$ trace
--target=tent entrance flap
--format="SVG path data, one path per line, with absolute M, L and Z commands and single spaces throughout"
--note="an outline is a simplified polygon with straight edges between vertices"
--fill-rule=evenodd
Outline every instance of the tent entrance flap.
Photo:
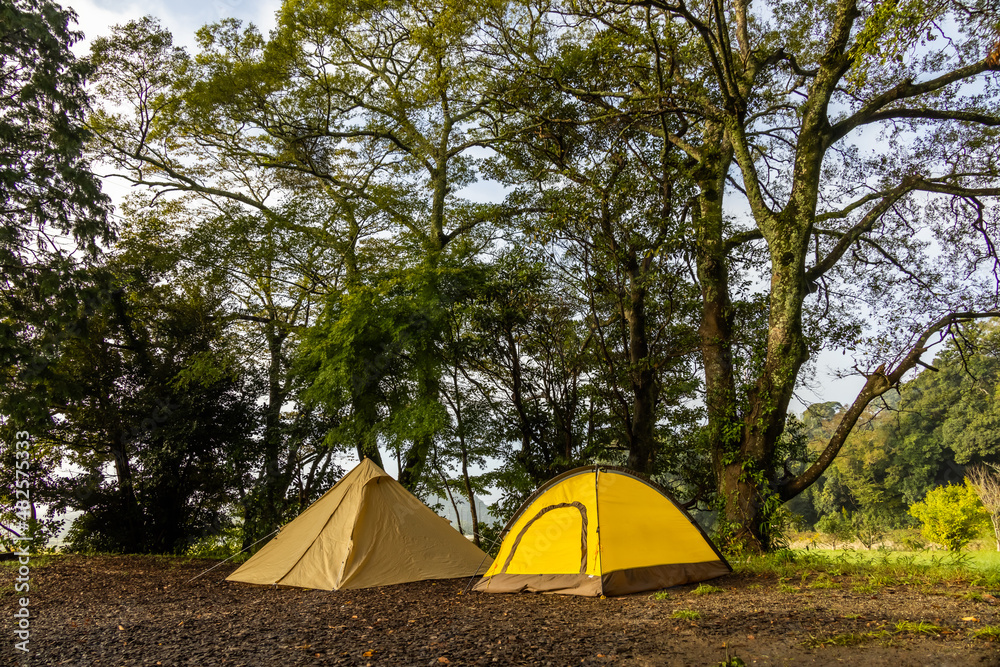
M 519 567 L 529 567 L 540 558 L 545 559 L 548 568 L 554 572 L 587 574 L 587 532 L 588 524 L 586 507 L 578 502 L 553 504 L 542 508 L 525 524 L 516 537 L 500 572 L 509 573 L 511 562 L 520 549 Z M 564 539 L 568 533 L 571 537 L 573 533 L 579 534 L 579 543 L 575 545 L 571 539 Z

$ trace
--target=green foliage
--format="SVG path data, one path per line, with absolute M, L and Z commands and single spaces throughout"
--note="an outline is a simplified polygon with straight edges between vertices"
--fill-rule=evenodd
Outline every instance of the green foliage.
M 850 516 L 846 509 L 842 509 L 841 512 L 832 512 L 823 516 L 815 525 L 816 529 L 827 536 L 827 541 L 832 549 L 836 549 L 838 543 L 842 543 L 850 540 L 853 535 L 853 527 Z
M 231 525 L 225 529 L 215 534 L 208 535 L 192 543 L 182 554 L 187 557 L 224 560 L 241 553 L 243 536 L 239 526 Z
M 83 151 L 88 135 L 83 123 L 89 101 L 85 86 L 90 69 L 73 55 L 71 47 L 83 36 L 73 28 L 77 14 L 46 0 L 4 0 L 0 5 L 0 165 L 0 386 L 0 440 L 11 444 L 15 431 L 27 431 L 37 438 L 55 410 L 59 410 L 61 387 L 50 366 L 58 361 L 62 342 L 81 333 L 82 321 L 100 299 L 100 289 L 89 267 L 101 245 L 113 241 L 114 231 L 108 215 L 109 199 L 101 191 L 99 179 L 92 173 Z M 36 496 L 53 482 L 60 456 L 48 443 L 35 449 L 30 474 Z M 13 448 L 0 448 L 4 464 L 0 474 L 0 488 L 13 490 Z M 4 491 L 1 501 L 6 509 L 9 499 Z
M 784 579 L 780 579 L 776 587 L 777 591 L 781 593 L 788 594 L 792 594 L 798 591 L 798 588 L 788 583 Z
M 720 593 L 724 592 L 724 589 L 708 584 L 702 583 L 695 589 L 692 592 L 693 595 L 706 595 L 716 593 Z
M 865 527 L 866 541 L 874 541 L 888 529 L 907 525 L 913 519 L 905 509 L 936 486 L 961 480 L 962 468 L 1000 460 L 1000 441 L 996 440 L 997 389 L 1000 378 L 997 330 L 990 324 L 963 327 L 962 335 L 949 341 L 933 362 L 937 372 L 926 371 L 899 387 L 900 393 L 880 412 L 872 415 L 849 436 L 839 458 L 807 494 L 804 512 L 820 517 L 815 524 L 830 528 L 846 511 L 853 522 Z M 808 413 L 810 448 L 814 451 L 823 444 L 842 413 L 837 406 L 823 405 Z
M 677 619 L 682 620 L 695 621 L 701 619 L 701 615 L 700 612 L 693 610 L 679 609 L 672 612 L 671 617 Z
M 59 412 L 37 428 L 38 445 L 59 451 L 58 462 L 75 470 L 37 488 L 41 500 L 57 508 L 83 511 L 71 527 L 68 538 L 74 549 L 101 551 L 175 553 L 183 551 L 192 540 L 224 529 L 231 520 L 233 497 L 245 481 L 246 468 L 255 455 L 252 438 L 255 407 L 247 394 L 250 384 L 225 341 L 225 318 L 220 316 L 220 297 L 210 284 L 187 284 L 179 290 L 171 272 L 172 262 L 167 252 L 133 256 L 127 243 L 118 247 L 101 270 L 108 287 L 75 331 L 60 342 L 58 358 L 47 369 L 50 390 L 60 405 Z
M 927 495 L 924 500 L 913 504 L 910 509 L 910 513 L 921 522 L 923 535 L 929 540 L 943 545 L 949 550 L 958 551 L 990 527 L 989 515 L 984 510 L 976 492 L 968 483 L 958 485 L 951 484 L 933 489 Z
M 972 638 L 990 641 L 1000 641 L 1000 626 L 984 626 L 984 627 L 973 630 L 971 634 Z
M 69 48 L 83 36 L 72 28 L 76 13 L 47 0 L 5 0 L 0 7 L 0 22 L 4 27 L 0 42 L 0 148 L 3 158 L 0 168 L 0 199 L 3 203 L 3 215 L 0 219 L 0 256 L 7 278 L 19 278 L 13 266 L 37 265 L 39 258 L 53 259 L 64 255 L 50 244 L 53 235 L 64 234 L 91 255 L 97 253 L 98 243 L 110 241 L 111 234 L 107 214 L 108 198 L 102 194 L 98 179 L 90 170 L 82 152 L 88 135 L 82 122 L 89 102 L 84 86 L 90 68 L 75 57 Z
M 0 514 L 0 523 L 6 526 L 15 525 L 26 529 L 21 535 L 22 539 L 4 530 L 0 534 L 0 548 L 6 551 L 27 551 L 33 554 L 42 553 L 48 548 L 50 543 L 61 531 L 64 525 L 64 520 L 51 516 L 42 516 L 34 518 L 29 518 L 27 522 L 22 523 L 14 512 L 6 511 Z
M 939 635 L 944 628 L 929 622 L 921 621 L 911 621 L 903 620 L 896 623 L 895 630 L 898 633 L 906 632 L 912 634 L 918 634 Z

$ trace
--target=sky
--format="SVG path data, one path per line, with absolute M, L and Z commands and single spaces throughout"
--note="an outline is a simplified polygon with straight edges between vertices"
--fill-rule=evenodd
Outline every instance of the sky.
M 163 25 L 173 33 L 176 44 L 191 48 L 194 43 L 194 34 L 201 26 L 231 17 L 256 24 L 265 34 L 274 24 L 274 15 L 280 6 L 280 0 L 149 0 L 142 2 L 131 0 L 73 0 L 60 2 L 62 6 L 74 9 L 78 16 L 78 28 L 85 34 L 85 40 L 75 48 L 78 53 L 85 51 L 93 38 L 109 34 L 112 26 L 148 15 L 158 18 Z
M 84 33 L 84 40 L 73 48 L 80 56 L 87 52 L 91 39 L 109 34 L 112 26 L 148 15 L 156 17 L 173 35 L 175 44 L 194 50 L 194 36 L 197 28 L 230 17 L 253 23 L 265 34 L 275 25 L 275 11 L 280 8 L 281 0 L 148 0 L 142 3 L 131 0 L 72 0 L 60 3 L 75 10 L 78 16 L 78 29 Z M 850 359 L 837 353 L 825 353 L 820 356 L 816 379 L 798 392 L 791 409 L 799 414 L 809 403 L 833 400 L 850 405 L 863 383 L 863 378 L 840 380 L 833 377 L 833 369 L 850 365 Z M 465 195 L 480 200 L 493 199 L 495 184 L 481 184 Z

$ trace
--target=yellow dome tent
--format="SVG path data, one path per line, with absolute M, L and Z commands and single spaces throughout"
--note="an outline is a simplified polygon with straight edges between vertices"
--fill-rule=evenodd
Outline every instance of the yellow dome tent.
M 371 461 L 366 458 L 295 519 L 283 527 L 278 534 L 231 575 L 226 580 L 256 584 L 277 585 L 331 590 L 363 588 L 431 579 L 469 577 L 482 572 L 489 562 L 489 557 Z
M 511 592 L 530 591 L 584 595 L 621 595 L 706 580 L 730 573 L 732 569 L 697 523 L 659 486 L 633 472 L 618 468 L 591 466 L 568 471 L 544 484 L 524 503 L 505 528 L 505 534 L 497 558 L 474 589 L 483 592 Z

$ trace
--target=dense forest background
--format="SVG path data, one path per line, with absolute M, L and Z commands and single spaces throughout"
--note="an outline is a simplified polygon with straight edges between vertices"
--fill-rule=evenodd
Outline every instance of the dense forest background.
M 57 526 L 35 508 L 82 513 L 69 534 L 73 549 L 175 553 L 220 538 L 251 546 L 307 506 L 342 475 L 345 456 L 395 459 L 401 483 L 426 499 L 499 495 L 493 514 L 504 520 L 539 483 L 583 463 L 622 465 L 651 476 L 712 521 L 717 539 L 731 551 L 775 549 L 794 514 L 808 526 L 839 520 L 889 527 L 912 521 L 905 510 L 935 486 L 961 480 L 967 465 L 1000 461 L 995 434 L 1000 286 L 998 252 L 1000 27 L 988 1 L 878 3 L 745 3 L 450 1 L 328 3 L 286 0 L 270 35 L 231 19 L 203 27 L 190 54 L 152 17 L 136 19 L 95 40 L 88 58 L 73 57 L 73 15 L 47 0 L 2 0 L 0 148 L 4 199 L 0 357 L 6 529 L 12 527 L 22 469 L 30 476 L 32 529 L 42 539 Z M 788 409 L 825 350 L 849 355 L 864 385 L 851 405 L 814 404 L 798 419 Z M 23 467 L 10 446 L 17 431 L 30 433 L 34 449 Z M 130 186 L 116 209 L 101 191 L 101 179 Z

